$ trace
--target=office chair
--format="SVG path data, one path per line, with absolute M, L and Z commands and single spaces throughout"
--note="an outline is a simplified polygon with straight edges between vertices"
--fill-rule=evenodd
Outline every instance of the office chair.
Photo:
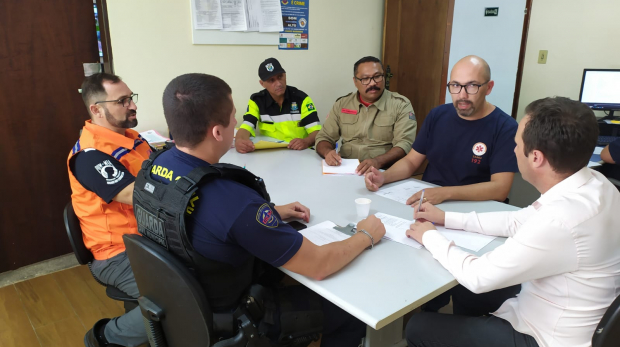
M 133 298 L 114 286 L 105 284 L 95 277 L 91 270 L 92 262 L 94 258 L 91 252 L 85 247 L 79 220 L 74 211 L 71 201 L 65 206 L 63 217 L 65 226 L 71 246 L 77 259 L 79 264 L 83 265 L 87 265 L 94 279 L 101 285 L 106 287 L 106 295 L 111 299 L 124 302 L 125 313 L 138 306 L 137 299 Z
M 174 255 L 148 238 L 133 234 L 126 234 L 123 238 L 141 296 L 138 300 L 143 316 L 151 347 L 168 347 L 187 346 L 216 347 L 267 346 L 271 345 L 266 338 L 260 338 L 256 327 L 248 318 L 245 313 L 238 318 L 238 333 L 234 336 L 213 344 L 220 335 L 232 335 L 237 321 L 231 313 L 213 314 L 203 289 L 187 267 L 180 262 Z
M 620 339 L 620 295 L 612 303 L 597 326 L 592 338 L 592 347 L 609 347 L 618 346 Z

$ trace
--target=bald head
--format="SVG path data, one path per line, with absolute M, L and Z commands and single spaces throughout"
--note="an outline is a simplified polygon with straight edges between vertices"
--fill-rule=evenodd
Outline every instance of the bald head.
M 470 55 L 465 57 L 461 59 L 454 65 L 451 75 L 451 80 L 455 73 L 455 72 L 459 72 L 467 71 L 481 79 L 477 82 L 483 83 L 491 80 L 491 71 L 489 66 L 487 62 L 483 59 L 479 57 L 474 55 Z

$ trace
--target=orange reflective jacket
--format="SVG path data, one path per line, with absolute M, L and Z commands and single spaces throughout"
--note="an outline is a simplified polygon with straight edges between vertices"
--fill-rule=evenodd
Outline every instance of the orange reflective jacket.
M 80 138 L 75 145 L 69 155 L 67 161 L 70 183 L 72 190 L 72 202 L 75 212 L 79 219 L 83 234 L 83 239 L 86 246 L 93 254 L 94 258 L 98 260 L 108 259 L 124 251 L 125 247 L 122 238 L 123 234 L 138 234 L 137 225 L 133 210 L 133 206 L 114 201 L 108 204 L 97 195 L 83 187 L 74 176 L 69 166 L 72 157 L 84 149 L 93 148 L 114 157 L 135 177 L 141 167 L 142 162 L 150 156 L 151 149 L 147 142 L 135 130 L 127 129 L 124 136 L 100 126 L 92 124 L 89 119 L 83 128 Z M 93 174 L 97 172 L 93 169 Z

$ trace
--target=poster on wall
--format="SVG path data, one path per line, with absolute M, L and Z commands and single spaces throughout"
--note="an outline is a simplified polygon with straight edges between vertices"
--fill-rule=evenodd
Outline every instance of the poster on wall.
M 281 0 L 283 31 L 280 32 L 279 37 L 279 50 L 308 50 L 309 14 L 309 0 Z

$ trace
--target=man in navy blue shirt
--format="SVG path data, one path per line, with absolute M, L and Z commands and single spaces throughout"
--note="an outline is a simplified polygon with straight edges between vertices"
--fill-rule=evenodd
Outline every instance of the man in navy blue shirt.
M 380 220 L 372 215 L 358 224 L 358 230 L 365 230 L 344 241 L 318 246 L 308 240 L 282 220 L 292 218 L 299 218 L 309 222 L 310 210 L 297 202 L 281 206 L 273 206 L 254 190 L 238 182 L 226 179 L 216 179 L 203 185 L 187 206 L 186 231 L 195 250 L 208 259 L 234 266 L 239 266 L 253 256 L 275 267 L 282 267 L 293 272 L 320 280 L 338 271 L 374 243 L 378 242 L 386 231 Z M 197 167 L 218 163 L 220 159 L 231 147 L 236 123 L 235 112 L 229 85 L 218 77 L 202 74 L 186 74 L 173 79 L 165 89 L 163 98 L 164 114 L 170 130 L 175 136 L 176 147 L 158 156 L 151 172 L 151 177 L 165 183 L 170 183 Z M 324 313 L 322 346 L 357 346 L 365 331 L 365 325 L 324 299 L 322 305 Z M 215 309 L 220 306 L 215 298 L 208 298 L 211 306 Z M 317 295 L 307 290 L 303 295 Z
M 436 204 L 449 200 L 466 200 L 470 201 L 489 200 L 504 201 L 507 197 L 513 181 L 514 175 L 518 170 L 514 149 L 515 145 L 514 138 L 518 126 L 515 120 L 500 109 L 486 101 L 486 96 L 490 94 L 494 86 L 488 64 L 481 58 L 474 56 L 468 56 L 456 63 L 452 70 L 448 89 L 452 97 L 453 104 L 444 104 L 433 109 L 426 118 L 410 152 L 384 173 L 374 170 L 366 174 L 365 181 L 367 188 L 372 191 L 376 191 L 384 184 L 409 178 L 427 158 L 428 164 L 422 180 L 442 186 L 425 190 L 424 200 Z M 408 198 L 407 204 L 412 204 L 420 199 L 421 191 Z

